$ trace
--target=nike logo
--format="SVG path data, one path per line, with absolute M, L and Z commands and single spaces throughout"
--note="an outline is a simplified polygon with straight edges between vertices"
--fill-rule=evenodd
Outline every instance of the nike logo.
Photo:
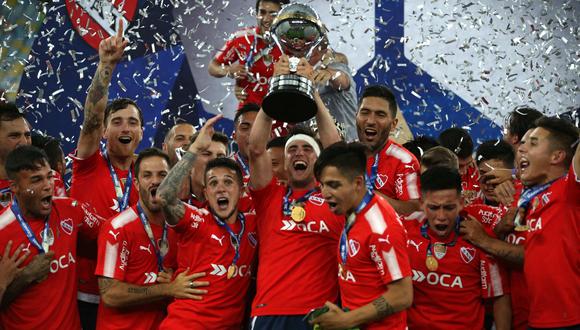
M 214 234 L 213 235 L 212 233 L 211 238 L 219 242 L 221 247 L 222 245 L 223 247 L 223 243 L 222 241 L 225 236 L 223 236 L 220 238 Z

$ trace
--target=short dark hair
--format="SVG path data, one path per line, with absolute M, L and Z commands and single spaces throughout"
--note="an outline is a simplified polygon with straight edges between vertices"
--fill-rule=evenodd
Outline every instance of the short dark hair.
M 461 181 L 461 177 L 458 170 L 443 166 L 437 166 L 430 168 L 426 171 L 420 176 L 421 188 L 422 195 L 428 192 L 433 192 L 442 190 L 453 189 L 457 191 L 460 195 L 462 190 Z
M 138 155 L 134 165 L 134 173 L 135 177 L 138 177 L 140 170 L 140 166 L 142 161 L 145 159 L 153 157 L 159 157 L 163 159 L 167 162 L 168 166 L 170 163 L 171 165 L 169 157 L 166 153 L 161 150 L 157 148 L 149 148 L 142 150 Z
M 426 151 L 434 147 L 439 146 L 437 140 L 431 137 L 423 135 L 424 136 L 419 136 L 403 144 L 403 147 L 410 151 L 410 152 L 414 154 L 417 159 L 421 159 L 421 158 Z
M 212 141 L 214 142 L 218 142 L 224 144 L 226 147 L 226 151 L 228 150 L 229 140 L 229 138 L 224 133 L 215 131 L 212 137 Z M 201 131 L 197 131 L 192 137 L 191 139 L 191 143 L 194 143 Z M 184 147 L 184 151 L 188 149 Z
M 211 169 L 216 168 L 226 168 L 235 171 L 238 182 L 240 185 L 240 187 L 243 187 L 243 176 L 242 171 L 238 163 L 234 160 L 229 158 L 224 157 L 220 157 L 210 160 L 207 164 L 204 173 L 204 185 L 208 184 L 207 183 L 207 174 Z
M 278 4 L 281 6 L 289 3 L 291 1 L 287 0 L 256 0 L 255 8 L 256 12 L 257 15 L 258 13 L 259 4 L 262 2 L 270 2 Z
M 12 121 L 21 118 L 25 118 L 25 114 L 19 111 L 18 107 L 13 103 L 0 103 L 0 121 Z
M 514 150 L 510 144 L 501 139 L 497 140 L 489 140 L 482 143 L 478 148 L 476 154 L 476 162 L 478 165 L 482 162 L 494 159 L 497 160 L 502 161 L 507 168 L 513 168 L 514 164 L 515 156 Z
M 309 127 L 298 125 L 296 125 L 290 129 L 288 135 L 286 135 L 286 141 L 295 135 L 302 134 L 312 137 L 317 143 L 320 149 L 321 149 L 322 151 L 323 147 L 320 141 L 316 136 L 316 135 L 313 130 Z
M 388 104 L 393 118 L 395 118 L 397 114 L 398 105 L 397 104 L 396 98 L 393 92 L 389 88 L 384 85 L 369 85 L 364 88 L 362 95 L 359 102 L 359 107 L 363 99 L 367 97 L 378 97 L 384 99 Z
M 436 146 L 424 152 L 423 156 L 420 159 L 420 164 L 425 167 L 428 168 L 439 166 L 442 166 L 458 170 L 459 165 L 457 156 L 453 152 L 446 148 L 441 146 Z
M 268 141 L 266 148 L 266 150 L 269 150 L 270 148 L 279 147 L 284 148 L 287 140 L 285 136 L 278 136 L 280 137 L 275 137 Z
M 460 159 L 465 159 L 472 155 L 474 147 L 473 141 L 470 135 L 465 129 L 457 127 L 453 127 L 445 130 L 439 135 L 439 143 L 443 146 L 454 152 Z
M 244 114 L 250 112 L 259 112 L 261 107 L 257 104 L 253 103 L 247 103 L 242 106 L 242 107 L 238 109 L 235 115 L 233 123 L 234 123 L 234 127 L 236 127 L 238 123 L 239 118 Z
M 575 151 L 573 146 L 579 137 L 578 129 L 568 121 L 557 117 L 549 117 L 543 116 L 536 120 L 535 124 L 538 128 L 542 128 L 549 131 L 550 135 L 549 138 L 551 142 L 552 150 L 564 150 L 566 154 L 565 165 L 568 166 L 571 164 Z
M 16 178 L 17 173 L 23 170 L 37 170 L 44 165 L 49 165 L 48 158 L 45 152 L 37 147 L 29 145 L 22 145 L 10 152 L 7 156 L 5 165 L 5 169 L 8 177 L 13 180 Z
M 60 144 L 60 140 L 57 139 L 51 136 L 47 136 L 39 134 L 32 134 L 31 141 L 33 146 L 35 146 L 42 150 L 46 153 L 50 167 L 53 169 L 58 169 L 58 163 L 62 161 L 64 154 Z
M 542 117 L 542 113 L 535 109 L 528 106 L 521 106 L 518 107 L 508 114 L 505 120 L 505 124 L 506 128 L 509 133 L 518 137 L 518 142 L 520 141 L 528 130 L 535 127 L 535 122 L 538 118 Z
M 357 176 L 361 175 L 365 176 L 366 170 L 367 157 L 366 155 L 367 147 L 359 142 L 348 143 L 341 141 L 333 144 L 323 150 L 317 160 L 314 166 L 314 172 L 317 179 L 319 180 L 323 170 L 329 166 L 334 166 L 347 177 L 352 180 Z
M 189 125 L 193 127 L 194 127 L 194 131 L 195 130 L 195 126 L 192 124 L 188 122 L 183 120 L 183 121 L 176 122 L 173 126 L 170 127 L 168 131 L 167 131 L 163 141 L 163 143 L 167 143 L 172 136 L 172 132 L 174 132 L 174 128 L 177 126 L 182 125 Z
M 135 101 L 127 98 L 119 98 L 112 101 L 106 106 L 105 110 L 104 125 L 107 126 L 107 122 L 111 114 L 112 114 L 118 111 L 126 108 L 131 105 L 137 109 L 140 122 L 142 128 L 144 126 L 143 117 L 142 111 Z

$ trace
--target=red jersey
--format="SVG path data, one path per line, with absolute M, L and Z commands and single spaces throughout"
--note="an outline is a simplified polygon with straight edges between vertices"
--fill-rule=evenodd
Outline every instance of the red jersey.
M 100 216 L 107 219 L 112 217 L 119 213 L 119 203 L 116 196 L 114 184 L 106 160 L 98 149 L 94 154 L 85 159 L 81 159 L 72 154 L 68 155 L 73 159 L 72 181 L 70 191 L 71 197 L 83 202 L 89 202 Z M 79 246 L 79 300 L 97 304 L 99 301 L 98 293 L 99 295 L 97 279 L 94 273 L 96 268 L 97 248 L 96 242 L 82 242 Z M 115 171 L 124 189 L 124 184 L 129 172 L 115 168 Z M 132 187 L 128 205 L 136 204 L 138 200 L 138 190 Z
M 59 172 L 55 171 L 53 171 L 54 175 L 54 191 L 53 195 L 57 197 L 67 197 L 67 192 L 62 177 Z
M 10 181 L 8 180 L 0 179 L 0 211 L 1 211 L 9 205 L 12 198 L 12 193 L 10 187 Z
M 52 205 L 52 210 L 48 222 L 55 241 L 48 249 L 54 252 L 54 256 L 50 264 L 50 271 L 47 278 L 39 283 L 33 283 L 20 294 L 7 308 L 0 311 L 0 328 L 7 329 L 81 329 L 77 305 L 77 254 L 77 239 L 79 232 L 83 240 L 96 240 L 100 226 L 104 220 L 94 214 L 89 206 L 68 198 L 60 198 L 54 197 Z M 9 206 L 0 213 L 0 249 L 4 249 L 9 240 L 13 241 L 11 256 L 20 244 L 26 245 L 25 251 L 30 251 L 30 255 L 20 267 L 25 267 L 38 253 L 38 249 L 30 243 L 24 231 L 20 225 Z M 42 242 L 41 235 L 45 227 L 45 219 L 26 219 L 38 242 Z
M 279 48 L 272 42 L 268 43 L 261 35 L 258 27 L 252 27 L 235 32 L 213 59 L 220 64 L 229 65 L 236 62 L 248 66 L 248 80 L 236 81 L 237 85 L 245 90 L 247 97 L 245 101 L 240 103 L 240 107 L 248 103 L 253 103 L 261 105 L 263 99 L 267 93 L 269 88 L 269 81 L 273 74 L 274 68 L 273 63 L 277 61 L 281 55 Z
M 374 185 L 375 189 L 387 196 L 394 199 L 406 201 L 413 199 L 419 199 L 419 176 L 420 166 L 418 161 L 414 155 L 402 146 L 389 139 L 384 147 L 378 152 L 378 162 L 377 173 Z M 374 155 L 367 159 L 367 174 L 372 177 L 376 156 Z
M 130 284 L 145 286 L 157 284 L 157 275 L 159 271 L 156 251 L 151 242 L 138 215 L 135 205 L 106 222 L 101 229 L 98 241 L 98 261 L 95 275 L 113 279 Z M 109 307 L 101 303 L 98 310 L 97 329 L 156 329 L 166 315 L 165 310 L 167 304 L 158 301 L 153 303 L 137 305 L 132 307 L 116 308 Z M 167 237 L 170 246 L 169 251 L 164 260 L 175 258 L 177 239 L 172 228 L 168 228 Z M 162 237 L 163 227 L 150 222 L 151 229 L 158 249 Z
M 481 251 L 455 233 L 445 240 L 438 238 L 427 229 L 428 239 L 424 238 L 421 232 L 422 223 L 417 221 L 405 221 L 409 242 L 408 250 L 413 274 L 413 304 L 408 311 L 408 319 L 409 329 L 482 329 L 484 324 L 484 306 L 482 298 L 500 297 L 505 293 L 500 268 Z M 438 260 L 438 268 L 433 271 L 428 270 L 426 266 L 427 249 L 430 240 L 432 243 L 439 242 L 449 245 L 441 251 L 434 250 L 433 255 Z M 449 244 L 456 239 L 455 245 Z
M 291 217 L 283 214 L 283 199 L 287 192 L 287 187 L 278 184 L 274 177 L 267 186 L 259 190 L 250 189 L 258 219 L 259 249 L 257 284 L 257 292 L 252 305 L 252 316 L 283 315 L 305 315 L 312 309 L 323 306 L 326 301 L 336 302 L 338 298 L 338 281 L 335 280 L 338 270 L 336 262 L 337 247 L 345 218 L 333 214 L 320 193 L 316 192 L 310 196 L 304 205 L 306 215 L 304 221 L 294 222 Z M 295 189 L 288 200 L 297 199 L 305 195 L 308 191 Z
M 347 235 L 347 252 L 346 263 L 342 265 L 339 274 L 339 282 L 343 307 L 353 310 L 370 303 L 386 292 L 388 284 L 411 275 L 411 270 L 407 253 L 407 237 L 402 224 L 393 208 L 380 195 L 375 195 L 368 204 L 356 216 L 355 221 Z M 407 329 L 406 312 L 402 311 L 386 317 L 381 320 L 365 325 L 363 329 Z M 342 264 L 340 254 L 337 261 Z
M 188 299 L 176 299 L 168 306 L 168 315 L 161 325 L 159 329 L 240 329 L 246 304 L 246 295 L 250 282 L 257 245 L 256 223 L 255 214 L 245 213 L 245 226 L 240 245 L 240 256 L 236 264 L 237 268 L 231 279 L 227 279 L 228 267 L 232 264 L 235 254 L 231 237 L 226 229 L 218 224 L 211 213 L 206 209 L 198 209 L 185 204 L 185 214 L 174 228 L 178 235 L 178 269 L 176 274 L 183 272 L 188 267 L 190 273 L 206 272 L 207 276 L 197 280 L 211 282 L 207 292 L 200 301 Z M 241 223 L 238 218 L 234 224 L 229 225 L 232 231 L 237 234 L 241 231 Z
M 572 163 L 567 174 L 553 182 L 550 187 L 532 199 L 528 208 L 526 216 L 527 223 L 530 227 L 525 244 L 524 272 L 528 290 L 530 306 L 529 317 L 529 326 L 534 327 L 564 327 L 580 324 L 580 258 L 579 251 L 580 223 L 580 176 L 574 172 Z
M 480 174 L 478 168 L 473 160 L 471 163 L 467 165 L 467 169 L 465 173 L 461 175 L 462 192 L 466 205 L 472 203 L 476 199 L 481 197 Z

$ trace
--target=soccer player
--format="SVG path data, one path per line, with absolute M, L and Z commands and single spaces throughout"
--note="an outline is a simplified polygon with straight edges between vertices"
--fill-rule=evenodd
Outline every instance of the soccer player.
M 3 298 L 3 308 L 0 313 L 0 327 L 4 329 L 38 329 L 42 328 L 65 329 L 77 329 L 81 328 L 76 301 L 77 293 L 77 281 L 76 277 L 77 263 L 77 238 L 90 241 L 96 240 L 100 226 L 104 220 L 94 214 L 89 206 L 72 199 L 53 197 L 53 172 L 43 151 L 33 146 L 21 146 L 10 153 L 6 160 L 6 171 L 11 181 L 11 187 L 14 198 L 9 206 L 0 213 L 0 249 L 4 249 L 10 239 L 16 247 L 23 245 L 29 256 L 24 263 L 24 268 L 8 287 Z
M 208 66 L 209 75 L 219 78 L 227 76 L 236 80 L 236 85 L 243 92 L 235 94 L 242 96 L 239 105 L 240 109 L 244 104 L 251 103 L 260 105 L 268 90 L 270 78 L 273 74 L 273 63 L 278 60 L 281 53 L 277 46 L 266 37 L 266 33 L 269 32 L 272 22 L 283 4 L 287 4 L 288 0 L 256 0 L 257 26 L 241 30 L 235 33 L 218 52 Z
M 503 139 L 511 145 L 516 152 L 519 145 L 522 141 L 524 135 L 529 129 L 534 128 L 534 122 L 542 116 L 542 112 L 527 106 L 515 108 L 506 118 L 505 121 Z
M 406 249 L 407 239 L 404 229 L 396 213 L 386 200 L 367 187 L 365 179 L 366 167 L 366 147 L 360 143 L 348 144 L 340 142 L 329 147 L 322 152 L 315 166 L 316 177 L 320 181 L 322 193 L 332 212 L 347 217 L 346 225 L 341 236 L 339 248 L 339 281 L 342 305 L 351 311 L 346 312 L 330 302 L 325 303 L 329 311 L 311 321 L 324 329 L 347 329 L 362 326 L 366 329 L 406 329 L 407 325 L 404 310 L 411 306 L 413 293 L 410 267 Z
M 15 104 L 9 103 L 0 103 L 0 211 L 10 203 L 12 196 L 10 188 L 10 181 L 5 170 L 6 158 L 9 153 L 17 147 L 21 145 L 31 145 L 31 134 L 29 125 L 25 118 L 25 115 L 19 111 Z
M 418 161 L 413 154 L 389 138 L 389 134 L 397 126 L 397 105 L 395 95 L 384 85 L 366 86 L 363 92 L 356 118 L 357 130 L 359 141 L 367 146 L 371 151 L 367 164 L 367 174 L 369 182 L 379 194 L 388 201 L 399 214 L 409 214 L 419 209 L 419 184 L 418 179 L 420 167 Z
M 97 329 L 157 329 L 165 315 L 166 298 L 182 298 L 199 299 L 199 294 L 206 292 L 196 288 L 206 283 L 195 282 L 195 288 L 189 286 L 193 280 L 206 274 L 203 273 L 189 275 L 185 272 L 180 273 L 171 283 L 158 283 L 159 272 L 163 271 L 164 259 L 175 258 L 177 246 L 177 239 L 174 232 L 166 225 L 157 193 L 158 187 L 169 171 L 169 157 L 159 149 L 152 148 L 141 151 L 135 162 L 135 185 L 139 193 L 139 202 L 108 221 L 99 232 L 99 252 L 96 273 L 99 278 L 99 285 L 102 302 L 99 306 Z
M 116 65 L 121 59 L 128 41 L 122 37 L 123 23 L 121 22 L 117 34 L 102 41 L 99 46 L 99 63 L 88 91 L 84 107 L 84 120 L 77 144 L 76 152 L 70 155 L 73 160 L 73 169 L 70 196 L 82 202 L 89 202 L 96 210 L 99 215 L 105 218 L 110 218 L 137 202 L 138 195 L 133 186 L 133 168 L 134 153 L 142 138 L 143 130 L 143 116 L 137 104 L 129 99 L 117 99 L 108 104 L 108 90 Z M 95 272 L 97 252 L 96 242 L 92 244 L 83 241 L 79 247 L 79 305 L 83 329 L 87 330 L 95 328 L 99 297 L 99 291 Z M 100 145 L 102 137 L 106 142 L 102 149 Z
M 250 132 L 256 117 L 260 109 L 259 105 L 252 103 L 247 103 L 236 112 L 234 120 L 234 126 L 233 139 L 236 143 L 238 149 L 237 152 L 233 153 L 232 158 L 241 166 L 243 173 L 245 182 L 249 181 L 249 171 L 248 156 L 249 138 Z
M 2 301 L 3 295 L 7 288 L 11 283 L 18 273 L 22 270 L 19 266 L 28 258 L 29 252 L 22 252 L 23 247 L 24 249 L 24 244 L 19 245 L 12 255 L 10 255 L 12 249 L 13 243 L 12 241 L 8 241 L 6 245 L 4 253 L 2 257 L 0 257 L 0 304 Z
M 476 161 L 480 175 L 480 184 L 482 195 L 472 202 L 495 206 L 500 206 L 500 201 L 495 192 L 497 185 L 493 183 L 494 175 L 485 175 L 492 171 L 504 171 L 515 174 L 514 167 L 515 154 L 511 146 L 506 142 L 502 140 L 490 140 L 482 143 L 478 148 L 476 154 Z M 521 190 L 521 184 L 518 180 L 515 184 L 517 190 Z M 510 205 L 504 205 L 506 208 Z
M 181 202 L 174 187 L 189 174 L 199 155 L 212 145 L 213 125 L 222 117 L 219 115 L 208 120 L 197 138 L 180 161 L 172 169 L 159 188 L 158 193 L 167 222 L 178 233 L 178 275 L 189 270 L 206 273 L 209 284 L 208 291 L 201 300 L 183 299 L 177 298 L 169 305 L 167 317 L 162 323 L 159 329 L 240 329 L 245 307 L 245 299 L 250 280 L 257 244 L 255 215 L 238 211 L 238 205 L 243 189 L 241 170 L 235 161 L 223 157 L 212 160 L 205 166 L 205 192 L 208 208 L 197 208 Z
M 53 137 L 37 134 L 32 135 L 32 145 L 33 145 L 43 150 L 46 154 L 49 160 L 49 164 L 53 170 L 55 190 L 55 196 L 60 197 L 67 197 L 67 191 L 63 179 L 65 172 L 65 162 L 64 153 L 61 147 L 59 140 Z
M 424 152 L 420 160 L 420 164 L 421 168 L 420 170 L 421 174 L 425 172 L 428 168 L 438 166 L 444 166 L 449 168 L 458 169 L 459 165 L 457 156 L 447 148 L 440 146 L 436 146 Z
M 252 329 L 308 329 L 308 324 L 302 320 L 304 315 L 314 308 L 322 306 L 326 301 L 336 301 L 338 294 L 338 284 L 336 278 L 337 267 L 335 261 L 336 247 L 344 221 L 330 212 L 317 187 L 313 171 L 314 164 L 320 151 L 320 146 L 306 129 L 294 128 L 285 145 L 285 168 L 288 174 L 288 186 L 279 185 L 273 175 L 272 166 L 266 147 L 271 131 L 272 119 L 261 110 L 258 114 L 250 135 L 250 189 L 256 211 L 260 244 L 258 262 L 257 293 L 252 306 Z M 315 100 L 318 107 L 316 118 L 321 141 L 324 147 L 340 140 L 337 128 L 317 92 L 315 92 Z M 303 57 L 298 64 L 297 74 L 312 78 L 312 67 Z M 285 74 L 289 72 L 288 64 L 284 61 L 276 62 L 276 74 Z
M 169 156 L 170 162 L 170 166 L 173 167 L 177 163 L 178 159 L 176 152 L 176 149 L 183 147 L 191 143 L 191 140 L 196 131 L 195 127 L 191 124 L 186 122 L 179 122 L 169 129 L 165 137 L 162 147 L 163 151 Z
M 464 221 L 479 221 L 462 211 L 464 203 L 461 194 L 461 177 L 456 170 L 444 167 L 432 167 L 421 175 L 422 207 L 426 220 L 422 222 L 414 221 L 405 221 L 409 242 L 408 250 L 413 271 L 413 286 L 414 292 L 413 305 L 408 312 L 409 329 L 482 329 L 484 324 L 484 307 L 482 298 L 493 298 L 498 308 L 494 308 L 495 324 L 497 329 L 510 329 L 509 307 L 502 305 L 498 297 L 505 295 L 499 268 L 496 263 L 488 258 L 486 254 L 463 239 L 459 234 L 459 224 Z
M 474 147 L 472 138 L 465 129 L 457 127 L 453 127 L 443 131 L 439 136 L 439 141 L 442 146 L 447 148 L 457 155 L 459 162 L 459 173 L 461 174 L 462 182 L 462 191 L 467 205 L 475 199 L 479 197 L 481 189 L 480 184 L 480 175 L 473 157 Z
M 283 184 L 287 184 L 288 180 L 288 174 L 285 169 L 284 156 L 285 158 L 284 150 L 286 139 L 285 137 L 273 137 L 268 143 L 266 147 L 271 160 L 273 176 L 276 178 L 279 183 Z

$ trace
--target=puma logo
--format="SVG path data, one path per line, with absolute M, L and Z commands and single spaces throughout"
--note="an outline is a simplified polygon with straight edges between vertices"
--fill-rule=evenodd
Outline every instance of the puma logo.
M 152 253 L 150 249 L 150 245 L 149 243 L 147 247 L 146 247 L 142 245 L 139 246 L 139 249 L 145 251 L 149 252 L 149 254 L 153 254 Z
M 408 240 L 408 243 L 412 245 L 416 248 L 417 252 L 419 252 L 419 249 L 423 242 L 419 242 L 419 243 L 418 245 L 415 241 L 411 240 Z
M 109 230 L 109 234 L 110 234 L 115 238 L 113 239 L 117 240 L 117 236 L 119 235 L 119 232 L 116 233 L 111 230 Z
M 212 233 L 211 238 L 214 239 L 220 243 L 220 246 L 223 246 L 223 242 L 222 241 L 225 236 L 221 235 L 223 236 L 220 238 L 218 238 L 214 233 L 213 235 Z

